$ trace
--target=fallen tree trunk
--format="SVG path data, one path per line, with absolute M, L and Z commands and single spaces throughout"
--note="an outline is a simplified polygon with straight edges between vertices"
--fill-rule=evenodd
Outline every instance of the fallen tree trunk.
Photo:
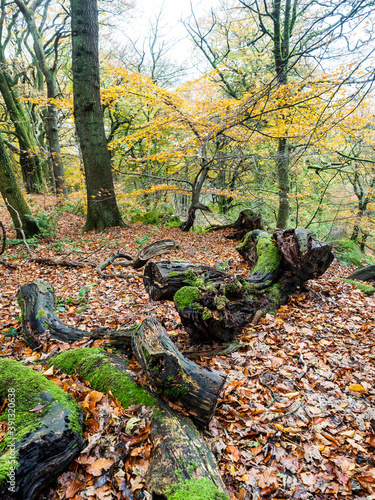
M 85 337 L 92 340 L 103 338 L 113 347 L 125 350 L 131 348 L 131 340 L 133 329 L 111 331 L 104 329 L 97 329 L 93 332 L 89 332 L 71 327 L 63 323 L 56 314 L 56 297 L 53 285 L 41 280 L 36 280 L 20 287 L 17 293 L 17 299 L 21 310 L 23 334 L 28 345 L 33 348 L 39 346 L 42 342 L 41 335 L 46 334 L 54 340 L 65 342 L 70 344 Z
M 151 384 L 159 390 L 162 395 L 182 405 L 192 416 L 194 420 L 204 426 L 208 424 L 216 408 L 219 395 L 227 377 L 215 370 L 206 369 L 187 359 L 178 351 L 160 322 L 151 318 L 142 323 L 135 333 L 132 340 L 133 350 L 143 370 Z
M 149 492 L 157 495 L 170 496 L 172 491 L 183 490 L 185 500 L 195 500 L 194 494 L 185 493 L 188 485 L 193 484 L 209 489 L 212 495 L 207 498 L 227 499 L 226 490 L 221 478 L 214 458 L 209 448 L 205 443 L 190 420 L 181 414 L 174 412 L 161 401 L 148 393 L 144 388 L 137 386 L 130 376 L 127 368 L 119 356 L 114 356 L 98 349 L 85 348 L 65 351 L 50 360 L 49 364 L 69 374 L 76 373 L 90 382 L 94 389 L 106 393 L 110 390 L 114 396 L 125 408 L 132 404 L 155 406 L 151 423 L 151 437 L 154 447 L 146 478 L 146 487 Z
M 173 240 L 161 240 L 150 244 L 141 249 L 138 255 L 134 258 L 128 254 L 121 252 L 115 252 L 102 263 L 97 266 L 97 271 L 100 276 L 104 278 L 109 277 L 119 277 L 123 278 L 128 276 L 120 274 L 106 274 L 102 271 L 119 258 L 124 258 L 128 260 L 117 262 L 117 265 L 124 267 L 133 267 L 133 269 L 138 269 L 143 267 L 150 259 L 168 252 L 177 246 Z
M 133 350 L 151 383 L 160 391 L 163 396 L 180 403 L 200 424 L 207 425 L 215 410 L 218 397 L 225 381 L 225 376 L 213 370 L 207 370 L 187 359 L 177 350 L 162 324 L 155 318 L 150 318 L 126 330 L 120 331 L 97 330 L 91 333 L 69 327 L 60 320 L 54 311 L 56 299 L 53 287 L 46 282 L 36 281 L 20 287 L 18 295 L 21 305 L 23 334 L 28 344 L 34 348 L 42 342 L 41 334 L 47 331 L 51 338 L 68 343 L 84 338 L 91 339 L 105 338 L 108 344 L 123 351 Z
M 0 418 L 2 429 L 7 431 L 0 444 L 0 495 L 3 500 L 14 500 L 18 499 L 29 500 L 39 498 L 39 494 L 63 471 L 67 468 L 73 459 L 78 455 L 84 444 L 82 433 L 83 413 L 81 408 L 74 399 L 55 384 L 49 381 L 41 374 L 16 361 L 2 358 L 0 362 L 0 406 L 6 408 Z
M 173 296 L 181 287 L 189 285 L 194 276 L 202 276 L 205 282 L 212 281 L 212 282 L 221 281 L 227 278 L 230 279 L 231 275 L 208 266 L 200 266 L 188 263 L 184 263 L 167 261 L 160 261 L 158 262 L 151 262 L 147 264 L 144 271 L 143 282 L 146 290 L 152 300 L 173 300 Z
M 223 276 L 218 275 L 216 280 L 208 279 L 203 266 L 199 266 L 197 270 L 203 271 L 201 277 L 193 266 L 189 271 L 188 280 L 163 281 L 163 297 L 169 297 L 174 293 L 173 298 L 182 323 L 195 342 L 202 342 L 210 340 L 218 340 L 224 342 L 232 341 L 245 325 L 252 321 L 258 321 L 266 312 L 275 313 L 281 304 L 285 303 L 290 295 L 307 280 L 315 278 L 324 273 L 334 258 L 329 245 L 316 240 L 312 232 L 305 230 L 276 230 L 272 236 L 260 229 L 247 234 L 243 242 L 235 247 L 252 268 L 251 274 L 245 279 L 240 277 L 234 278 L 227 274 Z M 159 283 L 154 284 L 151 272 L 145 279 L 147 291 L 159 288 Z M 169 263 L 169 269 L 173 269 L 173 263 Z M 177 286 L 182 287 L 176 291 Z

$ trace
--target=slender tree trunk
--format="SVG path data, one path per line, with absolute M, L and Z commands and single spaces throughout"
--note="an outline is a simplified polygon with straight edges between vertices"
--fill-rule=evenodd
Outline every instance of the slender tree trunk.
M 35 12 L 30 9 L 23 0 L 14 0 L 24 17 L 33 40 L 35 56 L 41 71 L 43 73 L 47 87 L 47 95 L 48 99 L 56 99 L 57 95 L 56 75 L 57 57 L 57 37 L 55 40 L 55 60 L 51 69 L 47 63 L 42 35 L 37 26 L 35 20 Z M 55 181 L 57 195 L 67 195 L 67 190 L 63 163 L 61 157 L 59 138 L 57 108 L 53 102 L 49 101 L 48 109 L 47 132 L 50 152 L 52 159 Z
M 37 152 L 38 148 L 33 132 L 28 115 L 13 86 L 10 77 L 4 70 L 0 72 L 0 89 L 4 102 L 14 126 L 19 145 L 20 155 L 20 164 L 23 179 L 27 193 L 39 193 L 44 183 L 39 157 Z
M 11 216 L 17 233 L 17 237 L 22 238 L 21 228 L 27 238 L 29 238 L 40 233 L 39 229 L 37 225 L 34 221 L 28 219 L 26 215 L 31 215 L 31 212 L 18 184 L 7 153 L 3 139 L 0 134 L 0 191 L 2 196 Z
M 289 195 L 290 191 L 289 168 L 289 155 L 288 138 L 278 138 L 278 148 L 276 160 L 279 194 L 279 201 L 278 214 L 276 226 L 281 229 L 285 229 L 287 225 L 289 213 Z
M 82 153 L 86 179 L 87 199 L 87 217 L 84 231 L 95 229 L 102 230 L 107 227 L 124 225 L 117 205 L 112 174 L 111 164 L 105 135 L 103 118 L 100 101 L 100 85 L 98 47 L 98 21 L 97 0 L 71 0 L 72 30 L 72 57 L 74 108 L 74 112 L 77 134 L 79 138 Z

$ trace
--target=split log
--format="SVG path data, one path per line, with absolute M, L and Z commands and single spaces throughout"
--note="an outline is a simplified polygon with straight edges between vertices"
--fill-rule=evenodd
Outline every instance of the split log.
M 102 271 L 119 258 L 124 258 L 128 260 L 117 262 L 117 265 L 124 267 L 133 267 L 133 269 L 138 269 L 143 267 L 150 259 L 168 252 L 177 246 L 173 240 L 160 240 L 144 247 L 135 258 L 122 252 L 115 252 L 102 263 L 97 266 L 97 271 L 100 276 L 104 278 L 109 277 L 122 277 L 120 278 L 130 277 L 120 274 L 106 274 Z
M 230 279 L 231 275 L 211 267 L 202 265 L 200 266 L 188 263 L 184 263 L 167 261 L 160 261 L 158 262 L 151 262 L 147 264 L 144 271 L 143 282 L 146 290 L 152 300 L 173 300 L 173 296 L 181 287 L 189 285 L 194 276 L 202 276 L 205 283 L 212 282 L 222 281 L 227 278 Z
M 71 396 L 41 374 L 16 361 L 2 358 L 0 362 L 0 406 L 5 405 L 5 411 L 1 417 L 1 428 L 7 431 L 0 444 L 0 497 L 4 500 L 14 500 L 18 499 L 29 500 L 40 498 L 39 494 L 63 471 L 67 468 L 83 447 L 82 429 L 83 415 L 82 409 Z
M 189 481 L 202 481 L 202 486 L 208 484 L 213 492 L 210 498 L 227 499 L 226 490 L 220 476 L 216 462 L 209 448 L 201 437 L 192 423 L 187 417 L 173 411 L 160 400 L 147 392 L 144 388 L 137 386 L 131 378 L 130 373 L 125 363 L 121 362 L 120 357 L 111 355 L 98 349 L 84 348 L 65 351 L 50 360 L 50 364 L 69 374 L 76 373 L 90 382 L 93 388 L 107 394 L 109 389 L 125 408 L 132 404 L 155 406 L 151 423 L 151 437 L 154 447 L 146 477 L 146 487 L 149 492 L 158 495 L 166 496 L 167 492 L 171 487 L 176 490 L 184 488 Z
M 53 285 L 41 280 L 36 280 L 20 287 L 17 293 L 17 299 L 21 310 L 23 334 L 28 345 L 33 348 L 40 346 L 42 342 L 41 335 L 48 335 L 51 339 L 70 344 L 85 337 L 89 340 L 93 340 L 103 338 L 113 347 L 126 350 L 131 347 L 131 340 L 133 328 L 113 331 L 104 329 L 97 329 L 90 333 L 64 324 L 59 318 L 56 312 L 56 295 Z
M 183 325 L 196 343 L 211 340 L 226 342 L 232 341 L 245 325 L 252 321 L 256 322 L 267 312 L 275 313 L 281 304 L 285 304 L 289 296 L 307 280 L 316 278 L 325 272 L 334 258 L 330 246 L 315 239 L 313 233 L 302 230 L 276 230 L 272 236 L 263 231 L 257 230 L 247 234 L 243 243 L 236 248 L 250 265 L 254 266 L 248 278 L 219 279 L 210 283 L 209 280 L 202 279 L 198 276 L 190 276 L 189 286 L 182 286 L 174 295 L 174 301 Z M 164 294 L 168 295 L 168 290 L 164 289 Z M 175 291 L 175 285 L 171 291 Z
M 375 265 L 371 265 L 364 268 L 360 269 L 357 270 L 347 277 L 347 279 L 355 280 L 360 281 L 375 281 Z
M 217 405 L 217 401 L 227 376 L 215 370 L 206 369 L 187 359 L 178 351 L 161 323 L 152 317 L 142 322 L 140 326 L 135 333 L 132 341 L 133 351 L 149 381 L 164 396 L 182 405 L 199 424 L 206 426 L 212 417 Z

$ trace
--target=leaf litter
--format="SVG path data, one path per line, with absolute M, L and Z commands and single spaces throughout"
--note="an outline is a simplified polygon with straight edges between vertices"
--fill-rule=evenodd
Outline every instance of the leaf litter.
M 375 499 L 375 335 L 375 302 L 351 285 L 338 280 L 352 272 L 335 261 L 322 278 L 308 282 L 308 291 L 297 291 L 275 316 L 267 314 L 258 325 L 244 328 L 236 351 L 224 356 L 204 354 L 221 345 L 207 346 L 192 345 L 171 302 L 151 302 L 142 285 L 142 271 L 133 271 L 130 279 L 109 278 L 102 280 L 91 267 L 74 268 L 40 265 L 26 260 L 21 246 L 7 248 L 3 258 L 19 265 L 0 269 L 0 316 L 1 336 L 0 355 L 16 359 L 42 373 L 72 395 L 82 405 L 86 418 L 85 426 L 86 448 L 42 498 L 56 499 L 147 499 L 152 497 L 145 488 L 144 480 L 152 450 L 152 444 L 149 437 L 151 416 L 146 408 L 135 405 L 125 410 L 111 394 L 104 395 L 79 378 L 48 369 L 43 360 L 67 346 L 47 341 L 41 349 L 34 351 L 27 346 L 20 335 L 20 313 L 16 300 L 17 288 L 35 279 L 44 279 L 55 286 L 60 316 L 65 323 L 89 330 L 99 327 L 125 328 L 153 314 L 163 321 L 171 337 L 188 357 L 194 353 L 194 361 L 226 373 L 227 379 L 215 415 L 203 435 L 213 451 L 231 498 L 239 500 L 275 499 Z M 247 276 L 248 269 L 223 231 L 205 234 L 183 233 L 179 229 L 134 225 L 129 229 L 113 228 L 102 233 L 82 234 L 83 218 L 64 213 L 60 220 L 57 240 L 41 240 L 34 252 L 40 258 L 62 258 L 70 252 L 81 258 L 95 251 L 95 262 L 101 262 L 116 248 L 136 256 L 140 241 L 154 241 L 165 238 L 173 238 L 179 247 L 162 258 L 211 265 L 230 260 L 230 273 Z M 0 217 L 11 234 L 10 221 L 4 208 L 0 208 Z M 131 365 L 141 382 L 146 383 L 134 358 Z M 75 347 L 86 346 L 81 340 Z

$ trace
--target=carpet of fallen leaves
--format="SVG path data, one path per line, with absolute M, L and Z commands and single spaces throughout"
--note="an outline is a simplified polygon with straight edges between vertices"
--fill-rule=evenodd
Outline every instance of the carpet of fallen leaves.
M 85 436 L 89 446 L 57 480 L 43 499 L 139 499 L 152 497 L 143 486 L 152 447 L 149 437 L 150 416 L 144 407 L 134 406 L 124 410 L 111 393 L 105 395 L 94 390 L 83 380 L 48 369 L 42 361 L 62 347 L 50 343 L 33 352 L 24 342 L 20 333 L 20 313 L 16 300 L 17 288 L 35 279 L 46 280 L 55 286 L 61 320 L 82 329 L 92 330 L 96 327 L 124 328 L 154 314 L 163 321 L 171 337 L 186 355 L 192 357 L 198 351 L 195 362 L 227 373 L 227 381 L 213 419 L 202 435 L 209 443 L 217 459 L 222 476 L 232 499 L 375 499 L 375 334 L 375 300 L 337 279 L 353 271 L 335 262 L 321 279 L 307 283 L 310 290 L 294 294 L 275 316 L 267 315 L 258 325 L 246 327 L 239 338 L 240 346 L 237 351 L 225 356 L 208 354 L 212 346 L 191 345 L 171 302 L 151 302 L 142 284 L 142 271 L 129 270 L 130 278 L 100 278 L 93 267 L 73 268 L 43 265 L 30 262 L 22 245 L 9 246 L 1 258 L 19 265 L 13 268 L 0 265 L 0 298 L 1 356 L 16 359 L 47 376 L 75 397 L 82 406 L 86 416 Z M 60 219 L 57 237 L 52 240 L 43 240 L 33 249 L 34 257 L 51 257 L 102 262 L 116 249 L 135 256 L 142 245 L 164 238 L 173 238 L 180 247 L 161 258 L 213 265 L 231 259 L 230 273 L 246 275 L 250 272 L 223 231 L 205 234 L 183 233 L 176 228 L 169 229 L 138 225 L 127 228 L 114 228 L 101 233 L 82 234 L 83 217 L 64 212 Z M 52 208 L 53 199 L 34 197 L 34 201 L 47 211 Z M 13 237 L 9 217 L 5 209 L 0 207 L 0 219 Z M 131 366 L 136 373 L 140 369 L 133 358 Z

